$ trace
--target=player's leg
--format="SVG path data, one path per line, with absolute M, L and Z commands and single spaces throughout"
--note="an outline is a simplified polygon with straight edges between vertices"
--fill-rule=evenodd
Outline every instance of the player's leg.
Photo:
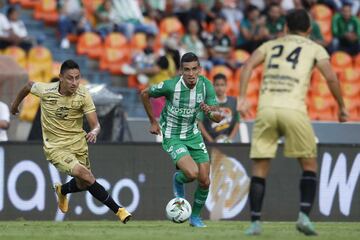
M 316 158 L 299 158 L 299 162 L 301 166 L 303 171 L 302 176 L 300 180 L 300 208 L 299 215 L 296 226 L 298 230 L 306 235 L 317 235 L 314 225 L 311 221 L 309 217 L 310 212 L 312 208 L 316 194 L 317 180 L 317 163 Z
M 198 177 L 199 171 L 197 164 L 194 161 L 190 155 L 185 155 L 180 158 L 180 159 L 176 161 L 176 165 L 179 170 L 175 172 L 173 179 L 173 188 L 174 196 L 176 197 L 180 197 L 184 198 L 185 197 L 184 184 L 193 181 Z M 187 154 L 189 154 L 188 151 Z
M 173 191 L 175 197 L 180 197 L 184 198 L 185 196 L 184 184 L 192 181 L 197 178 L 198 174 L 198 168 L 196 164 L 191 157 L 187 147 L 183 141 L 175 139 L 170 139 L 164 138 L 162 145 L 163 149 L 169 154 L 178 170 L 174 173 L 173 178 Z
M 85 186 L 92 196 L 104 204 L 117 215 L 122 222 L 125 223 L 130 220 L 131 214 L 123 207 L 118 205 L 111 196 L 105 189 L 102 185 L 97 182 L 91 171 L 84 166 L 80 164 L 76 164 L 72 170 L 72 175 L 78 179 L 80 183 L 79 185 Z
M 201 135 L 195 135 L 187 141 L 186 145 L 195 163 L 197 164 L 198 174 L 197 181 L 198 179 L 198 185 L 194 194 L 194 199 L 191 216 L 189 220 L 190 226 L 197 227 L 206 227 L 202 220 L 200 216 L 201 211 L 205 204 L 208 195 L 210 182 L 209 174 L 210 172 L 210 165 L 209 156 Z
M 209 175 L 210 171 L 210 163 L 208 162 L 203 162 L 205 163 L 200 163 L 198 164 L 199 168 L 198 185 L 195 192 L 194 197 L 194 201 L 192 209 L 192 212 L 190 220 L 190 225 L 196 227 L 206 227 L 206 225 L 205 225 L 200 217 L 200 213 L 204 206 L 209 193 L 210 179 Z
M 316 193 L 317 179 L 317 174 L 316 147 L 315 136 L 308 116 L 304 113 L 294 111 L 291 114 L 287 111 L 282 113 L 283 115 L 282 119 L 287 119 L 281 123 L 283 127 L 285 136 L 285 143 L 284 152 L 285 156 L 297 158 L 303 171 L 300 181 L 300 207 L 299 216 L 296 227 L 299 231 L 307 235 L 316 235 L 315 229 L 309 218 L 309 214 L 313 205 Z
M 270 160 L 275 156 L 277 148 L 279 135 L 278 130 L 276 112 L 272 109 L 263 109 L 258 112 L 253 129 L 250 157 L 252 160 L 252 176 L 250 184 L 249 197 L 251 216 L 251 222 L 250 227 L 246 229 L 245 234 L 248 235 L 260 235 L 262 230 L 260 222 L 261 218 L 261 213 L 266 186 L 266 178 L 268 174 L 270 166 Z

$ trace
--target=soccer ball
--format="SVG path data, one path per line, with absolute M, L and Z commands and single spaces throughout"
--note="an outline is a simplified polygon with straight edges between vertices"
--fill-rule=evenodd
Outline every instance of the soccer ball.
M 166 214 L 168 219 L 176 223 L 182 223 L 186 221 L 190 216 L 192 211 L 190 203 L 185 199 L 183 198 L 172 198 L 168 203 L 166 207 Z

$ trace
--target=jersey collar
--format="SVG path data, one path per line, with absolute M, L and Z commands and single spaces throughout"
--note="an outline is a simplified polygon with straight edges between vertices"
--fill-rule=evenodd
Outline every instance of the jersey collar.
M 183 77 L 181 74 L 180 80 L 181 82 L 184 86 L 185 87 L 188 89 L 189 89 L 185 82 L 184 83 Z M 198 78 L 195 85 L 193 89 L 196 89 L 197 85 L 199 81 L 199 76 Z

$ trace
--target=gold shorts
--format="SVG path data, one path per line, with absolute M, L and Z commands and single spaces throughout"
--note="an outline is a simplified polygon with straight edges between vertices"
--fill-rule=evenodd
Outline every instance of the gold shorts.
M 282 108 L 263 108 L 258 111 L 253 129 L 250 156 L 252 158 L 274 158 L 276 154 L 279 138 L 283 136 L 285 138 L 284 143 L 284 156 L 292 158 L 312 158 L 317 156 L 317 150 L 314 132 L 309 118 L 306 113 L 300 112 L 295 110 Z
M 46 156 L 48 161 L 52 163 L 59 171 L 65 173 L 69 175 L 72 175 L 72 171 L 74 167 L 76 164 L 80 164 L 84 166 L 88 169 L 90 169 L 90 162 L 88 157 L 88 153 L 87 151 L 79 153 L 73 153 L 72 151 L 64 149 L 59 149 L 57 150 L 52 150 L 51 153 L 45 153 L 45 157 Z

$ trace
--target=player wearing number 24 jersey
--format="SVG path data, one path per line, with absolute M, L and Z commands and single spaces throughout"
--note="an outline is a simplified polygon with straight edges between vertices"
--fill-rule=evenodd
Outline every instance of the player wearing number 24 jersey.
M 270 165 L 270 160 L 275 157 L 279 138 L 284 136 L 284 155 L 288 157 L 297 158 L 303 170 L 302 177 L 300 181 L 300 207 L 299 216 L 296 226 L 298 230 L 306 235 L 317 235 L 309 216 L 316 193 L 316 175 L 317 169 L 315 136 L 307 113 L 305 100 L 313 67 L 319 68 L 327 81 L 329 87 L 339 106 L 339 122 L 346 121 L 347 116 L 338 81 L 329 62 L 329 56 L 324 48 L 308 38 L 310 30 L 310 17 L 306 11 L 302 9 L 292 11 L 287 14 L 286 19 L 288 34 L 283 37 L 265 43 L 257 49 L 243 67 L 240 78 L 240 95 L 238 101 L 238 109 L 242 115 L 247 115 L 248 105 L 245 95 L 248 83 L 252 70 L 260 64 L 264 64 L 264 72 L 260 91 L 258 108 L 252 135 L 250 158 L 254 160 L 252 170 L 253 175 L 251 181 L 249 198 L 252 223 L 245 233 L 249 235 L 257 235 L 261 233 L 261 226 L 260 222 L 262 203 L 265 191 L 265 181 Z
M 213 121 L 220 122 L 223 118 L 216 107 L 217 103 L 214 89 L 209 80 L 199 74 L 200 68 L 198 57 L 192 53 L 185 53 L 181 60 L 181 67 L 182 75 L 166 81 L 143 91 L 141 95 L 143 103 L 151 124 L 150 131 L 153 134 L 162 134 L 163 138 L 163 149 L 168 153 L 179 170 L 174 174 L 173 181 L 174 196 L 185 198 L 184 184 L 198 179 L 198 186 L 195 192 L 194 202 L 190 219 L 190 225 L 196 227 L 206 227 L 200 217 L 200 212 L 204 205 L 208 194 L 210 181 L 209 176 L 210 165 L 208 153 L 200 132 L 197 127 L 197 116 L 201 110 Z M 149 100 L 150 97 L 159 97 L 164 95 L 166 99 L 166 104 L 161 114 L 160 121 L 160 126 L 154 117 Z

